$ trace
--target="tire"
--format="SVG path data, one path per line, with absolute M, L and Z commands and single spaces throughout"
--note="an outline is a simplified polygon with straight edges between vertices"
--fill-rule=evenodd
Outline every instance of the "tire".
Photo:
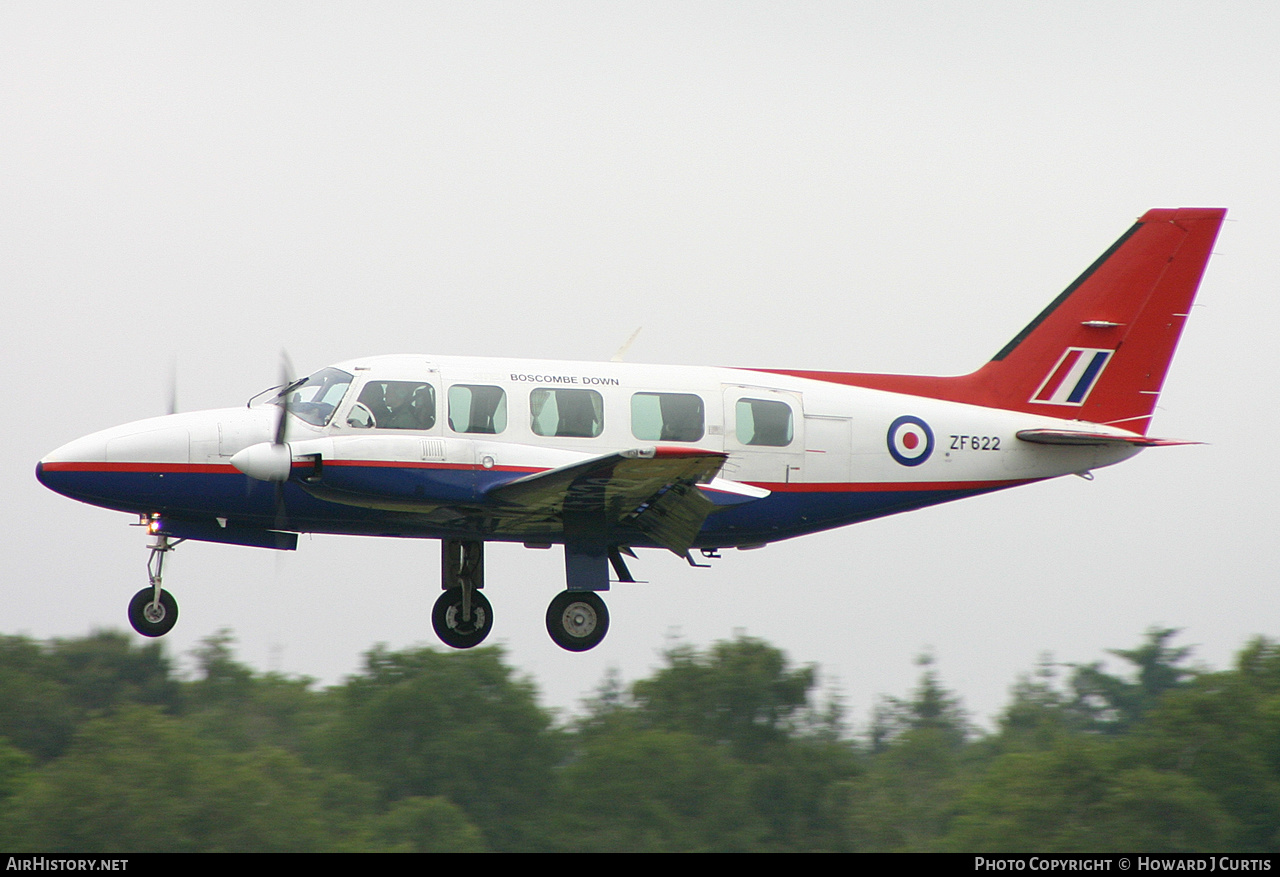
M 547 612 L 547 630 L 553 641 L 563 649 L 576 652 L 586 651 L 597 646 L 604 638 L 609 628 L 609 616 L 604 601 L 593 591 L 570 591 L 566 590 L 552 599 Z
M 479 645 L 488 635 L 492 627 L 493 612 L 490 603 L 479 590 L 473 590 L 471 598 L 472 619 L 469 623 L 462 620 L 463 609 L 461 588 L 452 588 L 444 592 L 435 603 L 432 615 L 433 626 L 439 639 L 451 648 L 466 649 Z
M 130 602 L 128 609 L 128 617 L 131 625 L 137 633 L 149 637 L 158 637 L 167 634 L 176 624 L 178 617 L 178 607 L 176 601 L 169 592 L 161 589 L 158 603 L 153 604 L 154 587 L 146 587 L 137 593 Z

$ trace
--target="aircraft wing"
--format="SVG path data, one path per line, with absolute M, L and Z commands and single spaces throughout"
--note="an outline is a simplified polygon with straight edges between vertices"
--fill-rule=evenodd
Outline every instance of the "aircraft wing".
M 1122 435 L 1084 431 L 1053 429 L 1027 429 L 1016 432 L 1017 439 L 1033 443 L 1070 446 L 1105 446 L 1128 445 L 1142 447 L 1192 445 L 1200 442 L 1154 438 L 1136 434 Z
M 717 506 L 696 485 L 712 481 L 728 457 L 724 453 L 695 449 L 657 447 L 653 449 L 622 451 L 551 469 L 493 487 L 485 495 L 487 508 L 500 517 L 512 516 L 523 519 L 556 518 L 563 520 L 567 537 L 591 538 L 620 526 L 634 526 L 659 544 L 680 555 L 690 549 L 708 514 Z

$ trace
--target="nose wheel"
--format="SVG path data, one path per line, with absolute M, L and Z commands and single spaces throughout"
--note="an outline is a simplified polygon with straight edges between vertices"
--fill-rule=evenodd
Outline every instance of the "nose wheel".
M 576 652 L 586 651 L 598 645 L 604 638 L 608 630 L 609 620 L 608 612 L 603 600 L 593 591 L 566 591 L 554 597 L 549 606 L 546 620 L 548 632 L 555 643 L 564 649 Z
M 146 587 L 138 592 L 129 603 L 128 616 L 131 625 L 137 633 L 149 637 L 158 637 L 167 633 L 175 626 L 178 616 L 178 609 L 176 601 L 171 594 L 163 589 L 159 590 L 158 599 L 155 587 Z

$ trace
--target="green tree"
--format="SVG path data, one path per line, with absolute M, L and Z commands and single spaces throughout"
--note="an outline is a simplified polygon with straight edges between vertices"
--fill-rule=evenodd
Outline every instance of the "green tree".
M 999 734 L 982 742 L 995 753 L 1010 751 L 1035 751 L 1052 747 L 1060 735 L 1080 728 L 1074 713 L 1069 710 L 1069 698 L 1058 684 L 1058 670 L 1049 655 L 1043 655 L 1033 674 L 1021 676 L 1011 690 L 1011 700 L 998 718 Z
M 607 776 L 606 787 L 626 796 L 609 805 L 608 811 L 628 823 L 624 829 L 602 830 L 592 849 L 670 849 L 840 850 L 847 845 L 848 781 L 858 770 L 854 748 L 841 738 L 841 712 L 834 697 L 824 705 L 815 704 L 816 667 L 791 668 L 784 653 L 758 639 L 742 637 L 716 644 L 704 652 L 682 644 L 666 651 L 665 665 L 624 692 L 616 677 L 608 677 L 577 728 L 575 758 L 563 777 L 577 799 L 597 801 L 589 788 L 591 775 Z M 731 803 L 715 792 L 714 783 L 703 777 L 686 789 L 670 790 L 666 777 L 669 770 L 690 775 L 686 760 L 704 758 L 708 771 L 721 773 L 720 786 L 734 791 Z M 631 817 L 619 812 L 627 801 L 648 801 Z M 646 771 L 636 748 L 647 745 L 653 769 Z M 731 812 L 740 828 L 726 833 L 724 815 Z
M 1067 692 L 1059 689 L 1047 659 L 1034 680 L 1022 679 L 1001 719 L 999 735 L 982 745 L 994 757 L 967 786 L 945 844 L 947 848 L 986 851 L 1040 850 L 1067 851 L 1140 849 L 1167 852 L 1241 848 L 1240 837 L 1248 835 L 1260 850 L 1274 832 L 1275 786 L 1264 756 L 1247 741 L 1268 738 L 1264 720 L 1260 728 L 1240 673 L 1198 674 L 1183 666 L 1191 649 L 1170 646 L 1176 630 L 1153 627 L 1137 649 L 1110 651 L 1135 667 L 1131 679 L 1105 674 L 1098 663 L 1075 667 Z M 1242 813 L 1253 813 L 1258 828 L 1241 834 Z
M 126 635 L 114 632 L 95 632 L 87 637 L 38 643 L 23 637 L 0 637 L 0 735 L 41 762 L 63 754 L 80 723 L 128 704 L 154 705 L 172 711 L 178 708 L 181 691 L 159 644 L 136 645 Z
M 1124 660 L 1134 666 L 1134 677 L 1132 681 L 1103 672 L 1100 662 L 1076 666 L 1070 682 L 1075 694 L 1071 708 L 1082 722 L 1093 729 L 1111 733 L 1119 733 L 1129 730 L 1169 692 L 1185 685 L 1197 674 L 1188 667 L 1178 666 L 1188 659 L 1192 651 L 1190 647 L 1172 648 L 1168 642 L 1180 632 L 1170 628 L 1152 628 L 1147 632 L 1145 642 L 1131 650 L 1108 650 L 1111 654 Z
M 515 677 L 496 647 L 444 654 L 427 648 L 395 652 L 377 648 L 367 654 L 363 672 L 349 680 L 339 691 L 335 756 L 341 764 L 378 787 L 386 804 L 408 797 L 443 798 L 461 807 L 495 849 L 535 849 L 541 843 L 543 832 L 538 822 L 563 747 L 547 713 L 538 706 L 532 683 Z
M 769 851 L 822 852 L 840 852 L 853 850 L 848 828 L 856 781 L 864 769 L 853 746 L 846 740 L 794 739 L 768 762 L 753 766 L 752 792 L 754 805 L 766 827 L 762 843 Z
M 194 652 L 197 668 L 197 678 L 185 686 L 183 715 L 204 735 L 235 751 L 245 751 L 263 745 L 282 747 L 314 763 L 324 763 L 323 737 L 336 720 L 338 699 L 330 693 L 312 691 L 313 681 L 307 678 L 287 678 L 275 673 L 260 674 L 235 659 L 232 647 L 235 641 L 229 631 L 221 630 L 203 641 Z
M 1272 851 L 1280 844 L 1280 644 L 1259 638 L 1242 650 L 1232 670 L 1201 674 L 1193 682 L 1167 694 L 1148 715 L 1143 727 L 1132 736 L 1134 756 L 1155 769 L 1187 776 L 1209 793 L 1236 827 L 1228 848 L 1249 851 Z
M 927 851 L 943 835 L 962 786 L 962 775 L 972 728 L 958 698 L 943 686 L 930 655 L 922 655 L 916 662 L 925 668 L 911 699 L 883 698 L 875 712 L 867 737 L 870 752 L 866 772 L 853 784 L 849 839 L 855 849 L 867 851 Z
M 5 813 L 5 842 L 13 847 L 61 852 L 160 851 L 318 851 L 335 845 L 340 827 L 328 822 L 322 807 L 324 779 L 284 751 L 263 747 L 244 754 L 229 753 L 204 741 L 180 721 L 151 708 L 131 707 L 86 723 L 65 755 L 41 768 L 10 800 Z
M 462 809 L 443 798 L 407 797 L 393 803 L 386 812 L 369 821 L 370 848 L 388 852 L 430 853 L 435 852 L 485 852 L 481 831 L 468 820 Z
M 1099 852 L 1120 851 L 1181 852 L 1221 849 L 1230 836 L 1230 822 L 1216 802 L 1189 777 L 1129 763 L 1122 740 L 1077 734 L 1057 738 L 1050 749 L 1034 752 L 1011 752 L 997 758 L 982 776 L 969 785 L 956 807 L 956 815 L 940 848 L 976 852 Z
M 708 740 L 728 745 L 735 756 L 750 761 L 765 759 L 771 749 L 803 731 L 820 728 L 827 730 L 840 719 L 838 714 L 824 716 L 814 709 L 810 696 L 816 682 L 816 670 L 813 666 L 791 669 L 784 654 L 763 641 L 745 636 L 732 641 L 716 643 L 705 655 L 684 644 L 668 649 L 664 656 L 666 664 L 650 678 L 633 684 L 631 695 L 638 715 L 651 727 L 690 733 Z
M 766 827 L 753 809 L 749 768 L 733 758 L 725 748 L 688 733 L 640 727 L 627 717 L 618 717 L 605 728 L 597 728 L 562 773 L 559 811 L 564 815 L 555 837 L 557 847 L 570 852 L 700 852 L 753 850 L 761 846 Z

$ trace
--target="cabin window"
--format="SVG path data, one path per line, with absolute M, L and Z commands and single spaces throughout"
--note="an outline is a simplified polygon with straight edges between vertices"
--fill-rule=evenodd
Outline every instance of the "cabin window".
M 365 386 L 347 418 L 348 425 L 363 428 L 430 430 L 436 425 L 436 393 L 432 385 L 419 382 L 405 381 L 369 381 Z
M 535 388 L 530 394 L 531 428 L 535 435 L 561 437 L 598 437 L 603 429 L 603 399 L 599 392 L 585 389 Z
M 646 441 L 661 441 L 694 442 L 702 439 L 705 429 L 704 403 L 697 395 L 669 393 L 636 393 L 631 398 L 631 428 L 634 438 Z
M 793 419 L 791 407 L 784 402 L 769 400 L 743 398 L 736 403 L 736 438 L 742 445 L 781 447 L 789 445 L 793 438 Z
M 454 385 L 449 388 L 448 397 L 450 429 L 459 433 L 496 434 L 504 431 L 507 423 L 506 393 L 501 387 L 478 385 Z

